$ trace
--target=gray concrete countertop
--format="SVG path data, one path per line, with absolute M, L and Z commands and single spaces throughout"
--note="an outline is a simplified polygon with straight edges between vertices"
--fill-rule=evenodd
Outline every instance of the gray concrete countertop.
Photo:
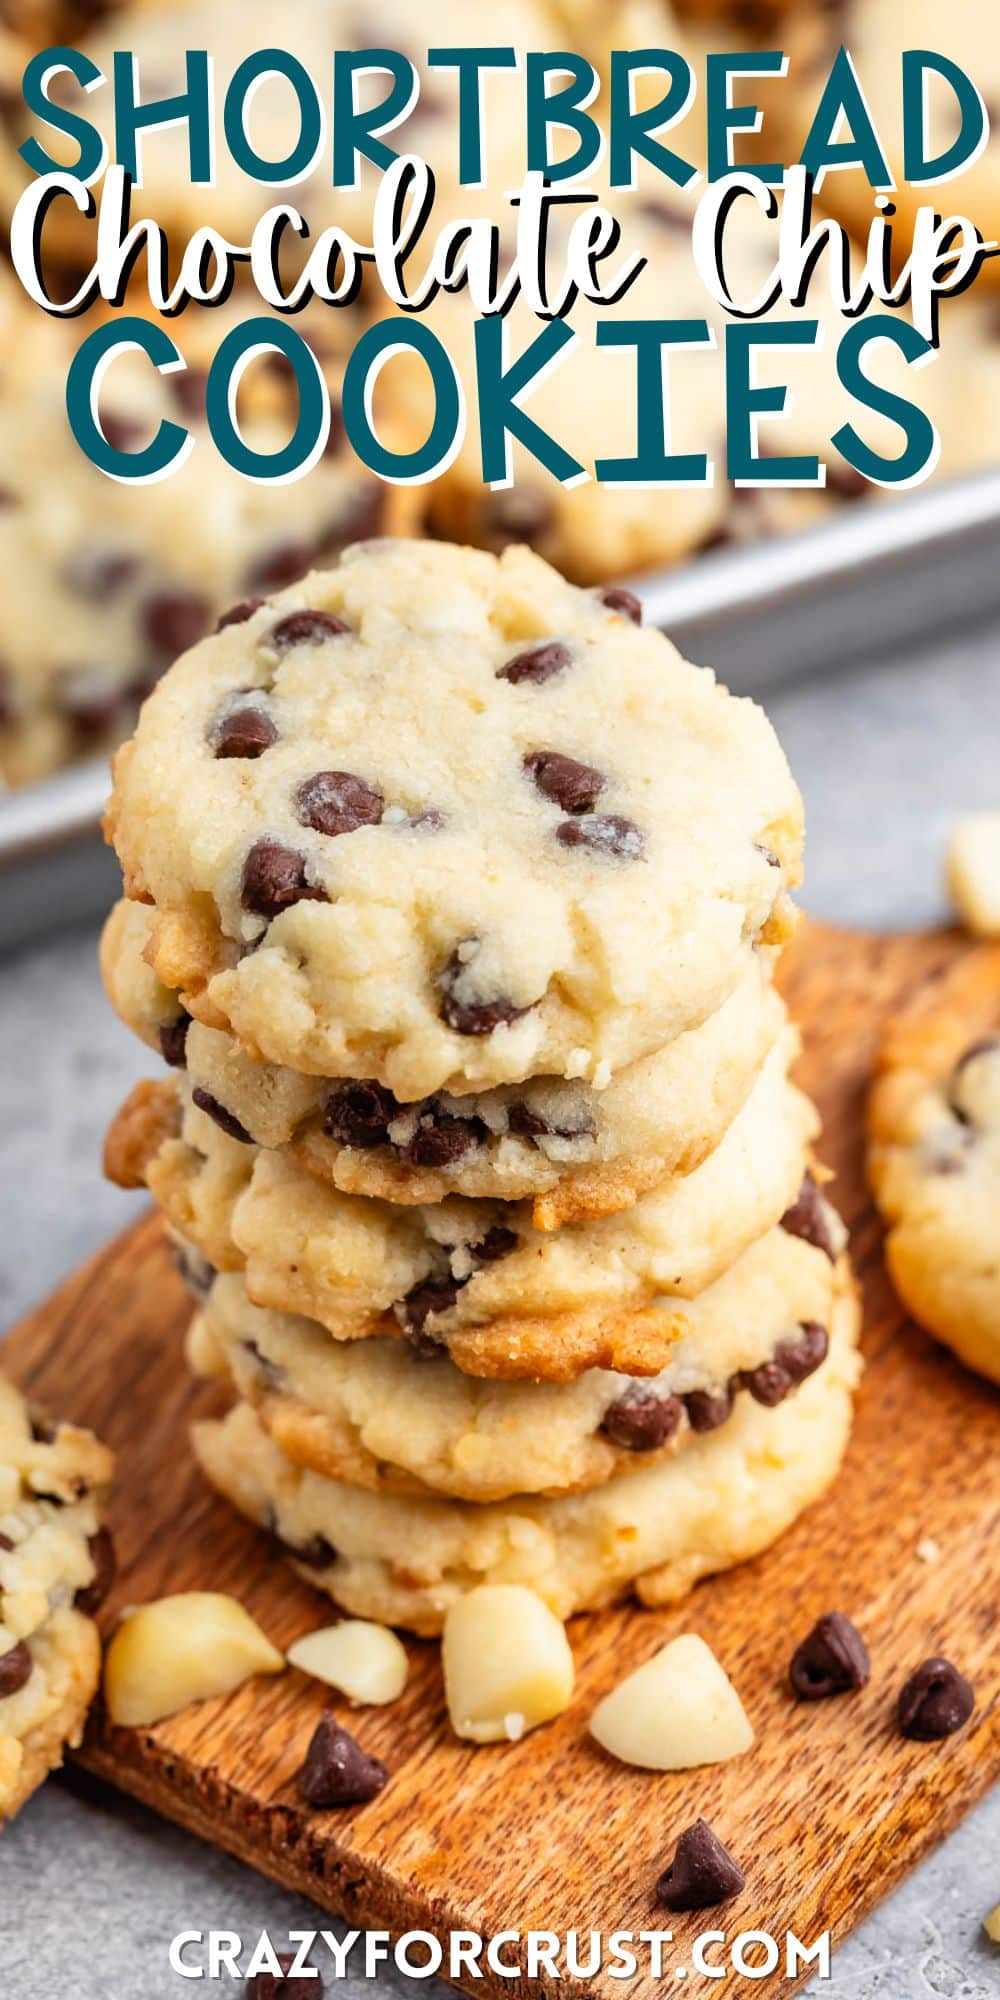
M 944 838 L 955 816 L 978 805 L 1000 805 L 1000 656 L 985 635 L 901 664 L 871 666 L 783 690 L 768 702 L 806 796 L 810 824 L 806 906 L 825 917 L 846 923 L 906 927 L 941 917 L 940 865 Z M 164 2000 L 192 1989 L 167 1967 L 168 1941 L 182 1929 L 235 1931 L 251 1943 L 264 1926 L 280 1941 L 289 1928 L 315 1928 L 322 1920 L 313 1909 L 138 1808 L 73 1776 L 47 1785 L 3 1836 L 0 1852 L 0 1930 L 4 2000 L 31 2000 L 46 1992 L 74 2000 Z M 3 1169 L 0 1287 L 5 1325 L 13 1321 L 106 1236 L 124 1225 L 135 1204 L 101 1182 L 100 1138 L 109 1115 L 149 1059 L 116 1024 L 99 988 L 93 934 L 79 933 L 0 965 L 0 1123 Z M 832 1979 L 815 1990 L 838 2000 L 989 2000 L 1000 1984 L 1000 1951 L 982 1936 L 981 1917 L 1000 1897 L 1000 1792 L 984 1804 L 836 1954 Z M 380 1988 L 429 1995 L 429 1983 L 389 1977 Z

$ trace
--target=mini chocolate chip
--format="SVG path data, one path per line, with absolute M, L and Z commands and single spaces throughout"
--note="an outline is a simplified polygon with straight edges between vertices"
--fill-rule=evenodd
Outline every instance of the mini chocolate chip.
M 192 1092 L 192 1102 L 216 1123 L 224 1133 L 237 1142 L 245 1144 L 254 1144 L 253 1137 L 236 1117 L 211 1094 L 201 1086 L 196 1086 Z
M 847 1692 L 856 1692 L 866 1686 L 870 1678 L 870 1660 L 864 1640 L 852 1622 L 839 1611 L 821 1616 L 808 1635 L 795 1650 L 790 1664 L 790 1681 L 793 1694 L 799 1701 L 816 1701 Z
M 752 843 L 769 868 L 780 869 L 782 865 L 780 857 L 774 850 L 760 843 Z
M 246 690 L 246 700 L 229 698 L 217 714 L 208 731 L 208 740 L 216 759 L 256 759 L 277 742 L 279 733 L 271 716 L 252 699 L 253 690 Z
M 4 1534 L 0 1533 L 0 1552 L 9 1551 L 13 1550 L 15 1545 L 13 1541 Z
M 829 1350 L 829 1337 L 826 1329 L 817 1321 L 801 1322 L 800 1336 L 794 1340 L 780 1342 L 775 1351 L 776 1359 L 789 1375 L 794 1386 L 798 1386 L 820 1367 L 825 1360 Z
M 64 566 L 63 577 L 68 589 L 89 601 L 101 601 L 118 594 L 139 572 L 140 563 L 135 551 L 111 547 L 82 547 L 75 551 Z
M 279 1956 L 278 1961 L 282 1972 L 262 1971 L 250 1976 L 245 1983 L 243 1990 L 243 2000 L 322 2000 L 325 1990 L 323 1981 L 318 1973 L 289 1976 L 296 1959 L 292 1956 Z
M 781 1217 L 780 1226 L 785 1232 L 801 1239 L 822 1251 L 832 1262 L 836 1262 L 837 1248 L 832 1232 L 830 1216 L 818 1186 L 812 1175 L 807 1171 L 795 1201 Z
M 77 1592 L 74 1600 L 75 1608 L 91 1617 L 106 1599 L 117 1574 L 117 1563 L 114 1545 L 110 1532 L 104 1527 L 89 1539 L 88 1549 L 94 1568 L 95 1574 L 90 1584 Z
M 260 607 L 264 600 L 260 598 L 254 598 L 237 603 L 231 607 L 219 617 L 216 630 L 220 631 L 230 626 L 247 622 Z
M 46 1445 L 54 1443 L 59 1435 L 59 1423 L 43 1415 L 33 1414 L 31 1418 L 31 1434 L 34 1441 Z
M 601 603 L 612 612 L 620 613 L 636 625 L 642 625 L 643 614 L 641 602 L 635 594 L 620 586 L 612 586 L 602 590 L 599 594 Z
M 304 610 L 287 614 L 276 622 L 267 635 L 268 644 L 281 653 L 302 645 L 318 646 L 332 638 L 350 634 L 351 627 L 336 615 L 318 610 Z
M 127 692 L 119 685 L 112 682 L 102 668 L 82 666 L 64 670 L 59 675 L 56 689 L 57 701 L 79 738 L 85 742 L 102 737 L 110 730 L 121 715 Z
M 751 1370 L 741 1371 L 737 1379 L 738 1385 L 747 1388 L 756 1402 L 771 1409 L 784 1401 L 788 1394 L 818 1368 L 826 1357 L 829 1342 L 826 1330 L 816 1322 L 804 1322 L 799 1339 L 779 1342 L 771 1359 Z
M 241 892 L 242 907 L 251 913 L 272 919 L 302 900 L 327 901 L 325 889 L 308 881 L 305 856 L 274 839 L 264 838 L 254 843 L 247 854 L 242 871 Z
M 899 1728 L 904 1737 L 920 1741 L 933 1741 L 950 1735 L 963 1726 L 973 1712 L 975 1698 L 973 1687 L 948 1659 L 932 1657 L 923 1662 L 906 1682 L 899 1696 L 898 1707 Z
M 245 1352 L 249 1355 L 257 1372 L 270 1387 L 280 1387 L 287 1379 L 284 1369 L 270 1360 L 262 1351 L 256 1342 L 251 1339 L 245 1339 L 240 1343 Z
M 839 457 L 826 463 L 826 492 L 839 499 L 851 499 L 861 496 L 866 490 L 868 483 L 862 473 L 844 459 Z
M 651 1390 L 636 1385 L 626 1390 L 607 1410 L 599 1429 L 612 1443 L 625 1450 L 636 1452 L 657 1450 L 675 1434 L 683 1414 L 683 1403 L 675 1396 L 662 1396 Z
M 329 1709 L 323 1715 L 313 1735 L 297 1782 L 300 1794 L 308 1804 L 320 1809 L 367 1803 L 380 1793 L 387 1781 L 388 1773 L 384 1763 L 366 1753 L 357 1741 L 337 1720 Z
M 487 1136 L 487 1128 L 477 1116 L 465 1119 L 443 1110 L 433 1099 L 422 1109 L 417 1127 L 410 1140 L 401 1150 L 400 1156 L 405 1164 L 437 1168 L 453 1165 Z
M 172 374 L 168 379 L 170 389 L 178 408 L 183 415 L 192 420 L 201 420 L 205 417 L 208 379 L 207 371 L 194 367 L 188 366 Z
M 606 782 L 602 773 L 561 753 L 548 750 L 539 750 L 524 756 L 524 767 L 541 793 L 568 813 L 579 814 L 589 811 L 604 788 Z
M 569 847 L 584 847 L 594 852 L 629 859 L 638 859 L 643 855 L 645 844 L 643 835 L 634 822 L 618 814 L 591 814 L 581 819 L 572 819 L 561 822 L 556 829 L 556 837 L 560 844 Z
M 490 1034 L 497 1026 L 508 1024 L 521 1017 L 529 1010 L 516 1005 L 502 994 L 487 999 L 463 998 L 458 989 L 469 973 L 469 965 L 462 955 L 462 949 L 477 941 L 468 938 L 454 950 L 439 975 L 438 983 L 442 994 L 440 1013 L 447 1025 L 460 1034 L 474 1036 Z
M 315 1570 L 324 1570 L 332 1566 L 337 1560 L 337 1551 L 325 1537 L 316 1535 L 303 1545 L 290 1545 L 290 1552 L 294 1559 L 304 1567 Z
M 508 1130 L 517 1137 L 531 1138 L 551 1135 L 552 1128 L 545 1118 L 531 1110 L 529 1106 L 520 1100 L 515 1100 L 508 1107 L 507 1114 Z
M 441 1277 L 422 1280 L 394 1305 L 393 1312 L 399 1324 L 408 1335 L 422 1335 L 429 1317 L 446 1312 L 453 1308 L 463 1281 Z
M 296 814 L 301 823 L 329 837 L 336 837 L 379 822 L 384 806 L 383 794 L 360 777 L 348 771 L 319 771 L 301 783 L 296 794 Z
M 326 1099 L 323 1108 L 323 1130 L 327 1136 L 343 1145 L 359 1149 L 370 1149 L 388 1142 L 388 1127 L 401 1108 L 393 1093 L 376 1081 L 360 1080 L 344 1083 L 334 1088 Z
M 593 1136 L 595 1128 L 593 1120 L 585 1111 L 581 1111 L 578 1122 L 572 1125 L 557 1125 L 533 1110 L 523 1100 L 514 1100 L 507 1108 L 508 1131 L 513 1135 L 524 1138 L 536 1138 L 548 1136 L 571 1140 Z
M 975 1041 L 965 1049 L 953 1068 L 948 1089 L 948 1106 L 955 1118 L 965 1126 L 970 1127 L 975 1124 L 974 1116 L 961 1102 L 957 1094 L 964 1072 L 969 1065 L 980 1057 L 992 1055 L 1000 1049 L 1000 1042 L 994 1037 L 984 1037 Z
M 186 1065 L 186 1040 L 191 1021 L 190 1015 L 183 1011 L 171 1021 L 160 1023 L 158 1033 L 162 1057 L 169 1067 L 183 1069 Z
M 520 1241 L 516 1231 L 497 1223 L 491 1227 L 483 1237 L 470 1245 L 471 1254 L 479 1264 L 487 1264 L 499 1261 L 515 1251 Z
M 299 580 L 312 566 L 315 551 L 312 544 L 304 541 L 284 541 L 261 550 L 246 572 L 244 580 L 247 588 L 267 593 L 287 586 Z
M 99 428 L 106 442 L 114 451 L 134 453 L 147 437 L 148 427 L 142 420 L 131 418 L 119 412 L 107 411 L 100 414 L 98 420 Z
M 538 685 L 543 684 L 562 672 L 571 664 L 572 656 L 570 647 L 557 639 L 540 643 L 517 654 L 496 671 L 496 677 L 516 685 L 526 682 Z
M 317 538 L 318 552 L 329 556 L 356 542 L 368 540 L 377 536 L 382 526 L 384 513 L 384 490 L 380 482 L 375 481 L 358 489 L 334 517 L 329 520 Z M 332 420 L 325 456 L 337 454 L 343 441 L 338 412 Z
M 0 1654 L 0 1698 L 5 1699 L 15 1694 L 26 1685 L 33 1671 L 33 1659 L 27 1645 L 22 1641 Z
M 196 1298 L 204 1298 L 211 1289 L 218 1272 L 202 1254 L 185 1245 L 176 1244 L 170 1247 L 173 1260 L 184 1283 Z
M 691 1429 L 698 1434 L 705 1434 L 718 1428 L 727 1421 L 732 1412 L 734 1397 L 733 1389 L 727 1385 L 724 1389 L 716 1393 L 705 1391 L 693 1391 L 686 1394 L 683 1399 Z
M 745 1885 L 745 1877 L 737 1862 L 704 1819 L 698 1819 L 679 1839 L 672 1863 L 659 1879 L 656 1890 L 657 1900 L 671 1911 L 680 1912 L 712 1907 L 729 1899 L 741 1892 Z
M 494 544 L 502 546 L 513 540 L 535 543 L 549 530 L 553 517 L 553 506 L 549 496 L 537 490 L 513 487 L 495 492 L 487 498 L 484 508 L 484 524 Z
M 142 622 L 145 639 L 152 654 L 160 659 L 171 660 L 184 653 L 200 639 L 210 627 L 210 606 L 206 598 L 196 591 L 176 587 L 163 589 L 150 595 L 143 606 Z

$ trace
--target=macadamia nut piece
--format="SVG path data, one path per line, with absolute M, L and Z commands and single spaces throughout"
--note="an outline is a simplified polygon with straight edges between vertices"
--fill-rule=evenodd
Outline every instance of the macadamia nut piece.
M 954 828 L 949 841 L 946 859 L 946 876 L 950 894 L 964 923 L 975 933 L 982 936 L 1000 936 L 1000 811 L 982 811 L 963 818 Z
M 448 1611 L 443 1632 L 443 1665 L 449 1717 L 457 1736 L 480 1743 L 519 1739 L 526 1732 L 554 1718 L 566 1708 L 573 1694 L 574 1662 L 563 1624 L 537 1595 L 519 1584 L 475 1588 Z
M 149 1726 L 195 1702 L 232 1691 L 256 1674 L 282 1672 L 285 1661 L 242 1606 L 228 1595 L 205 1592 L 180 1593 L 142 1605 L 124 1618 L 106 1652 L 103 1691 L 112 1722 L 128 1727 Z
M 409 1671 L 406 1651 L 394 1632 L 372 1621 L 346 1620 L 304 1635 L 288 1649 L 288 1663 L 345 1694 L 352 1703 L 360 1705 L 381 1705 L 395 1701 L 403 1693 Z
M 670 1642 L 612 1691 L 599 1705 L 590 1719 L 589 1730 L 603 1748 L 625 1763 L 652 1770 L 679 1770 L 726 1761 L 744 1753 L 754 1741 L 754 1732 L 736 1690 L 709 1647 L 695 1634 L 684 1634 Z

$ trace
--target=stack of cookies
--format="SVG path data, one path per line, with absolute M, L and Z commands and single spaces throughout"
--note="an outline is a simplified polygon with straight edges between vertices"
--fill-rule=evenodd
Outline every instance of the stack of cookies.
M 816 1114 L 789 1078 L 797 1041 L 772 982 L 801 868 L 802 804 L 767 718 L 682 659 L 624 589 L 577 589 L 523 547 L 495 555 L 430 542 L 365 542 L 272 600 L 241 605 L 166 674 L 117 760 L 108 824 L 127 886 L 103 939 L 104 980 L 121 1017 L 164 1057 L 169 1073 L 139 1086 L 114 1121 L 106 1154 L 112 1179 L 152 1190 L 199 1306 L 188 1345 L 195 1368 L 229 1381 L 236 1399 L 227 1417 L 195 1426 L 194 1447 L 209 1478 L 246 1514 L 283 1541 L 296 1568 L 350 1611 L 433 1633 L 456 1598 L 480 1581 L 528 1584 L 564 1617 L 628 1593 L 659 1603 L 769 1544 L 833 1478 L 849 1432 L 857 1321 L 842 1228 L 811 1170 Z

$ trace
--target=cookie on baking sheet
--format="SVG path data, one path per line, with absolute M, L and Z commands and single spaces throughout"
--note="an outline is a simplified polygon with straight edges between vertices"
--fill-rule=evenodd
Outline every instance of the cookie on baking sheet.
M 663 1344 L 674 1339 L 671 1299 L 700 1294 L 791 1207 L 802 1184 L 816 1121 L 812 1106 L 787 1080 L 786 1067 L 794 1036 L 775 1047 L 751 1096 L 716 1151 L 691 1175 L 667 1181 L 622 1215 L 537 1233 L 524 1206 L 450 1199 L 429 1208 L 405 1208 L 341 1194 L 306 1175 L 289 1157 L 254 1149 L 177 1087 L 139 1084 L 111 1129 L 105 1154 L 110 1177 L 123 1185 L 147 1184 L 172 1227 L 217 1269 L 244 1269 L 252 1302 L 316 1319 L 338 1340 L 356 1341 L 388 1333 L 430 1353 L 440 1344 L 470 1373 L 569 1379 L 591 1364 L 655 1374 Z
M 765 714 L 682 660 L 663 635 L 634 623 L 634 600 L 574 588 L 523 547 L 488 553 L 400 539 L 364 544 L 185 654 L 146 703 L 134 737 L 118 755 L 107 824 L 133 898 L 153 903 L 151 967 L 197 1019 L 233 1030 L 252 1054 L 318 1076 L 374 1077 L 406 1100 L 456 1085 L 467 1091 L 549 1074 L 606 1083 L 613 1073 L 706 1019 L 742 982 L 758 944 L 780 943 L 792 927 L 787 889 L 799 880 L 803 806 Z
M 0 676 L 0 771 L 10 784 L 31 780 L 83 753 L 107 749 L 132 727 L 139 704 L 166 665 L 211 627 L 235 598 L 253 598 L 282 585 L 360 535 L 398 524 L 399 504 L 338 439 L 305 480 L 278 486 L 248 481 L 224 463 L 205 429 L 203 355 L 220 336 L 219 313 L 196 332 L 187 317 L 170 331 L 192 365 L 165 377 L 133 351 L 111 361 L 100 396 L 107 437 L 129 451 L 149 441 L 164 418 L 185 424 L 196 443 L 179 471 L 137 493 L 95 469 L 76 442 L 65 414 L 65 378 L 75 346 L 93 321 L 53 322 L 23 298 L 13 279 L 0 277 L 0 462 L 4 479 L 0 515 L 0 565 L 5 581 Z M 249 365 L 238 409 L 246 440 L 255 450 L 274 451 L 288 440 L 298 395 L 289 364 L 274 354 Z M 328 313 L 302 326 L 335 384 L 339 377 L 335 348 L 345 338 L 336 314 Z
M 545 1077 L 460 1097 L 443 1093 L 405 1105 L 374 1080 L 313 1077 L 248 1057 L 231 1035 L 189 1020 L 146 962 L 151 913 L 145 906 L 121 900 L 108 918 L 100 945 L 104 986 L 123 1023 L 229 1112 L 256 1143 L 268 1148 L 289 1146 L 309 1172 L 345 1192 L 408 1205 L 438 1202 L 451 1193 L 511 1201 L 530 1200 L 537 1229 L 621 1211 L 670 1174 L 691 1172 L 714 1149 L 740 1109 L 787 1016 L 770 980 L 770 952 L 762 947 L 731 997 L 700 1026 L 616 1074 L 602 1091 L 582 1081 Z
M 646 1605 L 672 1602 L 701 1577 L 730 1567 L 767 1547 L 823 1492 L 835 1475 L 847 1443 L 857 1371 L 858 1314 L 853 1290 L 845 1276 L 833 1316 L 829 1357 L 799 1390 L 774 1409 L 741 1395 L 731 1417 L 717 1432 L 694 1438 L 686 1449 L 581 1494 L 480 1505 L 367 1491 L 301 1470 L 272 1443 L 250 1405 L 238 1404 L 224 1420 L 194 1425 L 195 1451 L 210 1481 L 249 1518 L 279 1533 L 301 1574 L 352 1613 L 430 1633 L 439 1631 L 448 1607 L 477 1583 L 520 1583 L 537 1591 L 560 1617 L 609 1603 L 633 1591 Z
M 0 1823 L 12 1816 L 62 1758 L 65 1746 L 78 1744 L 99 1677 L 100 1643 L 93 1616 L 113 1573 L 113 1556 L 104 1525 L 104 1505 L 113 1467 L 111 1454 L 86 1431 L 34 1417 L 13 1384 L 0 1377 Z
M 984 946 L 964 957 L 901 1017 L 890 1024 L 882 1046 L 870 1104 L 869 1172 L 873 1191 L 888 1228 L 886 1255 L 893 1281 L 907 1309 L 972 1368 L 1000 1383 L 1000 947 Z
M 526 1492 L 553 1493 L 586 1490 L 657 1456 L 686 1449 L 693 1439 L 728 1423 L 744 1394 L 772 1409 L 794 1392 L 826 1359 L 843 1233 L 839 1220 L 810 1183 L 803 1201 L 814 1226 L 811 1235 L 795 1237 L 789 1227 L 762 1238 L 707 1292 L 675 1315 L 675 1341 L 668 1363 L 656 1377 L 638 1383 L 625 1374 L 594 1369 L 567 1384 L 486 1381 L 461 1374 L 444 1349 L 428 1356 L 395 1339 L 337 1343 L 315 1321 L 254 1307 L 239 1274 L 212 1276 L 183 1252 L 190 1283 L 202 1306 L 189 1334 L 189 1357 L 198 1373 L 227 1375 L 287 1457 L 313 1471 L 372 1491 L 440 1493 L 479 1503 Z

